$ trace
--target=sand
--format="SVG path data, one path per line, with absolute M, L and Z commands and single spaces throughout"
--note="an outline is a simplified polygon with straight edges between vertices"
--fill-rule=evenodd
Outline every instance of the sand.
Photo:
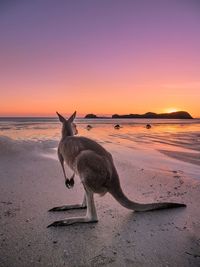
M 51 213 L 47 210 L 57 205 L 77 203 L 81 202 L 83 197 L 83 189 L 78 177 L 75 178 L 75 188 L 69 191 L 64 185 L 64 180 L 59 162 L 55 158 L 56 151 L 51 148 L 57 146 L 56 142 L 49 143 L 17 142 L 5 137 L 5 142 L 1 142 L 0 161 L 0 267 L 16 267 L 49 266 L 56 267 L 65 266 L 69 267 L 88 266 L 146 266 L 150 267 L 165 266 L 181 267 L 193 266 L 200 266 L 200 213 L 199 209 L 200 197 L 200 180 L 190 177 L 181 166 L 181 162 L 174 160 L 172 164 L 167 167 L 159 163 L 160 168 L 151 168 L 151 162 L 146 162 L 139 151 L 130 150 L 111 144 L 104 144 L 113 155 L 124 192 L 133 200 L 142 202 L 163 201 L 170 201 L 186 203 L 188 208 L 183 208 L 142 213 L 136 213 L 121 207 L 108 193 L 104 197 L 94 196 L 99 220 L 97 224 L 85 224 L 73 225 L 66 227 L 46 228 L 46 226 L 56 220 L 62 219 L 66 217 L 84 214 L 85 210 L 77 211 L 68 211 Z M 160 157 L 168 157 L 162 153 Z

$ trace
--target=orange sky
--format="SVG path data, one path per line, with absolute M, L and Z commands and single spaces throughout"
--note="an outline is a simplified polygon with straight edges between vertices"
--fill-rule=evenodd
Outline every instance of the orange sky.
M 136 86 L 120 85 L 120 81 L 118 84 L 110 85 L 100 85 L 96 83 L 90 86 L 84 85 L 80 87 L 72 86 L 67 90 L 65 86 L 55 86 L 56 89 L 48 90 L 47 91 L 43 88 L 37 86 L 37 90 L 29 91 L 17 89 L 3 98 L 7 101 L 1 102 L 1 115 L 55 115 L 55 111 L 57 110 L 64 113 L 69 113 L 77 109 L 79 115 L 81 115 L 92 112 L 98 114 L 112 114 L 117 113 L 121 114 L 134 113 L 143 113 L 149 111 L 158 112 L 168 112 L 173 111 L 173 109 L 189 111 L 193 116 L 198 116 L 199 108 L 199 104 L 198 89 L 196 89 L 196 94 L 189 94 L 188 89 L 180 89 L 180 93 L 174 89 L 174 85 L 157 85 L 153 83 L 152 85 L 134 85 Z
M 0 89 L 1 95 L 0 116 L 40 116 L 55 115 L 55 110 L 67 114 L 77 110 L 79 116 L 89 113 L 102 114 L 111 114 L 144 113 L 150 111 L 159 113 L 177 110 L 185 110 L 195 117 L 200 117 L 200 49 L 199 24 L 200 18 L 195 6 L 195 1 L 179 1 L 167 3 L 163 1 L 103 1 L 97 1 L 92 4 L 87 0 L 83 3 L 79 0 L 77 5 L 70 1 L 59 5 L 54 1 L 49 0 L 47 6 L 36 1 L 33 3 L 5 4 L 1 10 L 0 23 L 0 29 L 2 33 L 0 47 Z

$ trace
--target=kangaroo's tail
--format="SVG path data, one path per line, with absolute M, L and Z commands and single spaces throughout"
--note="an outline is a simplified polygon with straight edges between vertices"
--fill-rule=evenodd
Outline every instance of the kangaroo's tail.
M 141 212 L 145 211 L 149 211 L 162 209 L 175 208 L 182 207 L 186 207 L 186 205 L 185 204 L 177 203 L 166 202 L 160 203 L 153 203 L 145 204 L 134 202 L 128 199 L 124 193 L 123 192 L 119 184 L 118 185 L 118 186 L 114 188 L 109 190 L 109 193 L 123 206 L 128 209 Z

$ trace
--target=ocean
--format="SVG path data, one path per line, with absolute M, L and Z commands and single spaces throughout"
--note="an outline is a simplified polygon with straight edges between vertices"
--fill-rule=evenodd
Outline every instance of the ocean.
M 179 147 L 192 148 L 195 150 L 200 151 L 200 119 L 187 120 L 149 119 L 93 119 L 77 118 L 75 122 L 81 134 L 88 135 L 88 132 L 98 135 L 98 132 L 104 132 L 104 137 L 114 140 L 118 138 L 131 140 L 136 143 L 141 142 L 139 143 L 169 144 L 174 145 Z M 55 140 L 60 138 L 60 123 L 56 117 L 0 117 L 0 136 L 7 136 L 14 139 L 44 140 L 52 139 Z M 91 125 L 93 129 L 85 132 L 87 125 Z M 113 129 L 116 124 L 121 125 L 120 129 Z M 146 129 L 147 124 L 151 124 L 151 129 Z
M 108 149 L 112 151 L 113 145 L 120 153 L 129 153 L 134 159 L 136 165 L 142 163 L 149 168 L 161 168 L 166 169 L 173 166 L 193 174 L 194 178 L 200 178 L 200 119 L 187 120 L 149 119 L 92 119 L 78 118 L 74 121 L 77 124 L 78 134 L 95 140 L 100 143 Z M 2 153 L 4 149 L 9 149 L 9 146 L 13 146 L 17 144 L 22 147 L 29 143 L 33 147 L 39 144 L 47 148 L 56 148 L 61 134 L 61 124 L 56 117 L 0 117 L 0 149 Z M 113 128 L 117 124 L 121 125 L 119 129 Z M 145 124 L 150 124 L 151 128 L 147 129 Z M 90 130 L 87 129 L 87 124 L 92 126 Z

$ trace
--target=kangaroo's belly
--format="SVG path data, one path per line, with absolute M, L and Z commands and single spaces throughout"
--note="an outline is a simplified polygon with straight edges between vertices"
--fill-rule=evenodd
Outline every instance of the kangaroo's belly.
M 81 154 L 85 151 L 90 151 L 96 154 L 100 157 L 105 157 L 112 161 L 112 157 L 111 156 L 105 149 L 94 141 L 84 138 L 80 137 L 69 137 L 71 138 L 67 138 L 65 142 L 60 142 L 58 149 L 59 153 L 63 156 L 65 162 L 71 169 L 77 173 L 77 160 Z
M 107 192 L 110 185 L 111 178 L 112 174 L 112 162 L 110 162 L 109 158 L 99 155 L 94 151 L 90 150 L 83 150 L 78 156 L 76 160 L 76 171 L 85 187 L 86 188 L 94 193 L 97 193 L 103 195 Z

